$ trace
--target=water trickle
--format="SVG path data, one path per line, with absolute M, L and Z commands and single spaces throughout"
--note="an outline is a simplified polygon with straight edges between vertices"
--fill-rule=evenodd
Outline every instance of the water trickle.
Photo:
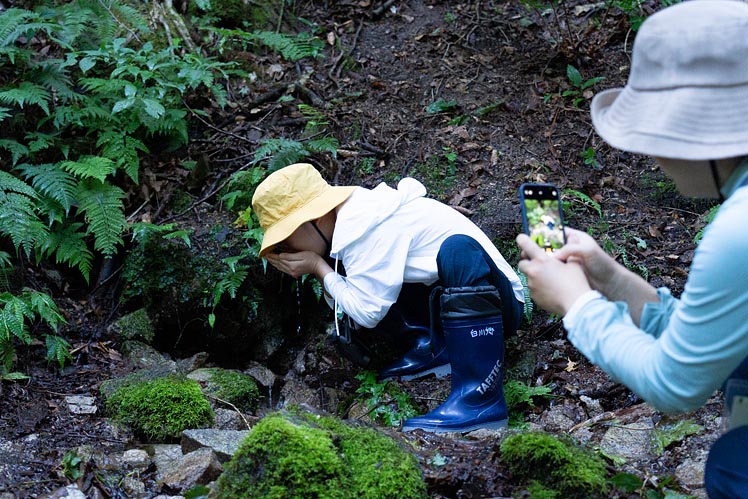
M 301 333 L 301 319 L 302 315 L 301 302 L 301 290 L 302 282 L 300 278 L 296 282 L 296 287 L 297 309 L 297 324 L 296 331 L 297 335 Z

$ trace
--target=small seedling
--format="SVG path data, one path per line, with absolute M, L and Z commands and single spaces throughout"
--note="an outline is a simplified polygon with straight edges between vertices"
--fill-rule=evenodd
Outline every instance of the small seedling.
M 373 420 L 389 426 L 398 427 L 405 420 L 417 415 L 417 411 L 407 395 L 395 384 L 391 382 L 377 382 L 375 373 L 371 371 L 363 371 L 355 377 L 362 383 L 356 391 L 360 400 L 365 403 Z
M 576 107 L 587 98 L 585 95 L 585 91 L 594 85 L 606 79 L 603 77 L 595 77 L 585 80 L 583 78 L 578 69 L 569 64 L 567 67 L 567 79 L 573 88 L 565 90 L 561 93 L 561 97 L 573 97 L 573 106 Z
M 439 99 L 428 106 L 426 110 L 427 114 L 433 114 L 444 113 L 449 112 L 455 110 L 458 106 L 457 101 L 454 100 L 446 101 L 442 99 Z
M 589 147 L 579 154 L 583 158 L 584 164 L 591 166 L 596 169 L 600 169 L 603 167 L 597 159 L 596 153 L 593 147 Z

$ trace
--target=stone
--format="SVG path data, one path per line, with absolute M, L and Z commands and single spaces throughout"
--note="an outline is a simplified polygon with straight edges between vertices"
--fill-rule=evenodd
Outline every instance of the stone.
M 43 495 L 38 497 L 38 499 L 87 499 L 85 494 L 79 489 L 77 485 L 73 484 L 59 489 L 51 493 Z
M 122 460 L 125 466 L 136 468 L 146 468 L 151 462 L 150 457 L 147 452 L 141 449 L 130 449 L 123 452 Z
M 563 404 L 556 404 L 543 414 L 540 422 L 546 431 L 554 433 L 561 432 L 565 432 L 571 429 L 576 424 L 567 414 Z
M 600 449 L 607 454 L 622 457 L 628 460 L 635 460 L 648 459 L 652 457 L 652 446 L 654 430 L 654 425 L 651 419 L 645 418 L 638 422 L 612 427 L 605 433 L 600 443 Z
M 134 499 L 144 499 L 148 497 L 145 485 L 142 481 L 132 476 L 125 476 L 119 483 L 119 487 L 126 493 L 126 497 Z
M 277 382 L 278 376 L 265 366 L 258 364 L 254 364 L 243 372 L 256 380 L 258 384 L 266 388 L 271 389 L 275 384 Z
M 175 444 L 157 444 L 153 446 L 153 452 L 152 459 L 157 468 L 159 477 L 163 476 L 164 470 L 171 468 L 182 459 L 183 455 L 181 448 L 181 445 Z
M 69 411 L 73 414 L 94 414 L 97 412 L 96 397 L 75 395 L 73 396 L 66 396 L 64 400 L 68 407 Z
M 200 429 L 193 429 L 182 432 L 181 449 L 184 454 L 194 451 L 201 448 L 207 448 L 212 449 L 220 462 L 226 462 L 235 454 L 241 442 L 249 435 L 250 431 L 246 430 L 242 431 L 232 430 Z
M 164 469 L 162 477 L 160 481 L 164 485 L 176 490 L 188 490 L 197 485 L 205 485 L 217 479 L 223 471 L 223 468 L 212 450 L 208 448 L 201 448 L 183 456 L 178 460 L 172 463 L 168 468 Z
M 177 370 L 180 373 L 185 374 L 200 368 L 204 367 L 208 359 L 209 355 L 207 352 L 199 352 L 188 358 L 179 360 L 178 360 L 176 364 Z
M 700 489 L 704 487 L 704 472 L 708 451 L 702 450 L 698 455 L 685 459 L 676 469 L 674 475 L 681 485 L 690 490 Z
M 286 383 L 281 390 L 280 396 L 281 398 L 281 405 L 285 407 L 292 405 L 297 405 L 303 403 L 308 403 L 314 406 L 318 406 L 318 400 L 319 398 L 317 392 L 302 381 L 291 375 L 286 378 Z
M 109 333 L 117 336 L 122 340 L 141 340 L 148 344 L 152 342 L 155 336 L 155 330 L 152 321 L 151 321 L 145 308 L 140 309 L 121 317 L 111 324 L 108 329 Z

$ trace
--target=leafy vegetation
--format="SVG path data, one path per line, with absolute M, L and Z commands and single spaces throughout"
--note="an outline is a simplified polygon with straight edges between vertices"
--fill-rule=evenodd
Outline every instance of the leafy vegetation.
M 399 427 L 406 420 L 419 414 L 407 394 L 402 391 L 396 383 L 390 381 L 378 382 L 374 371 L 363 371 L 355 376 L 361 383 L 356 392 L 359 398 L 368 408 L 370 417 L 374 421 L 387 426 Z

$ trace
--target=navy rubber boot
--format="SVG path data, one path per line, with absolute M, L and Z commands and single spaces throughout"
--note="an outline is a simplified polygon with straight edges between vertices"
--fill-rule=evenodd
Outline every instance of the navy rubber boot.
M 420 295 L 416 293 L 410 293 L 410 297 L 419 301 L 415 303 L 408 303 L 407 299 L 397 303 L 390 311 L 384 323 L 394 341 L 408 342 L 409 349 L 402 357 L 379 372 L 379 380 L 386 380 L 397 378 L 404 380 L 410 380 L 420 378 L 432 374 L 439 378 L 449 375 L 451 371 L 445 340 L 440 327 L 439 308 L 439 301 L 443 288 L 418 288 Z M 427 309 L 422 308 L 425 300 Z
M 420 378 L 432 374 L 439 378 L 450 374 L 450 366 L 445 342 L 440 333 L 433 334 L 429 327 L 421 326 L 410 326 L 402 333 L 415 337 L 415 344 L 404 356 L 380 371 L 378 376 L 382 380 L 388 380 L 398 377 L 403 380 L 410 380 Z
M 504 347 L 503 342 L 503 323 L 501 311 L 501 301 L 497 289 L 492 286 L 447 288 L 441 298 L 441 319 L 452 371 L 451 391 L 446 401 L 428 414 L 411 418 L 404 423 L 403 432 L 418 429 L 431 432 L 466 432 L 481 428 L 494 429 L 505 427 L 508 422 L 508 413 L 504 397 L 502 376 Z

